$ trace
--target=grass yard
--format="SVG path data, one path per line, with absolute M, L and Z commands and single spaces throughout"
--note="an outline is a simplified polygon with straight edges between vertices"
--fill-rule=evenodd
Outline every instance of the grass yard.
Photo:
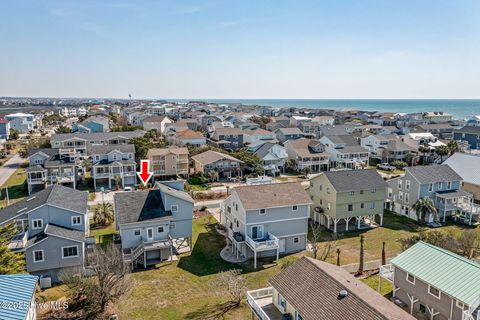
M 106 227 L 96 228 L 91 219 L 90 224 L 90 236 L 95 236 L 97 245 L 98 244 L 107 243 L 113 241 L 113 235 L 117 234 L 117 232 L 115 229 L 115 223 L 113 223 Z
M 208 217 L 204 217 L 193 221 L 193 249 L 191 253 L 181 256 L 179 260 L 168 265 L 162 265 L 157 269 L 141 270 L 131 275 L 133 289 L 123 298 L 116 308 L 120 319 L 202 319 L 220 309 L 227 300 L 223 291 L 211 285 L 216 278 L 218 272 L 239 267 L 221 260 L 219 253 L 225 244 L 224 237 L 216 232 L 212 226 L 207 225 Z M 247 264 L 243 269 L 248 289 L 260 288 L 268 285 L 267 281 L 272 276 L 280 271 L 280 267 L 276 265 L 266 265 L 257 272 L 251 272 L 251 265 Z M 241 306 L 225 315 L 225 319 L 246 319 L 250 316 L 248 307 L 244 301 Z M 290 257 L 280 259 L 284 261 L 293 259 Z
M 378 274 L 374 274 L 365 278 L 359 279 L 363 282 L 376 291 L 378 290 L 379 278 Z M 382 278 L 382 287 L 380 292 L 384 297 L 389 298 L 392 296 L 393 288 L 392 284 L 386 280 Z
M 411 219 L 394 214 L 390 212 L 386 211 L 384 215 L 384 226 L 358 232 L 351 232 L 343 234 L 338 243 L 339 247 L 341 251 L 340 255 L 341 265 L 355 263 L 359 262 L 360 248 L 360 235 L 363 234 L 365 238 L 364 246 L 365 248 L 365 261 L 377 260 L 381 259 L 382 242 L 386 241 L 386 258 L 395 256 L 401 252 L 401 245 L 397 240 L 401 238 L 412 236 L 417 233 L 429 229 L 420 225 Z M 448 224 L 436 229 L 437 230 L 459 232 L 465 228 L 459 225 Z M 336 263 L 336 253 L 330 258 L 329 262 Z
M 26 182 L 26 172 L 24 168 L 19 168 L 13 173 L 4 185 L 2 185 L 0 190 L 1 196 L 0 205 L 3 207 L 7 205 L 6 198 L 5 187 L 7 186 L 8 188 L 10 203 L 18 201 L 27 196 L 28 194 Z

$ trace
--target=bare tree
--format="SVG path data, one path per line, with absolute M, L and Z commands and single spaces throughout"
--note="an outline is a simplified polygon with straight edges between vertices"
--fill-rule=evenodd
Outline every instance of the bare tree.
M 85 319 L 95 319 L 100 318 L 104 314 L 108 304 L 116 301 L 125 293 L 129 290 L 130 285 L 127 280 L 127 276 L 129 269 L 124 263 L 122 255 L 119 249 L 112 244 L 102 247 L 95 247 L 92 252 L 87 255 L 88 266 L 84 272 L 65 274 L 62 278 L 70 290 L 69 303 L 73 311 L 77 310 L 81 310 Z
M 334 252 L 338 245 L 338 237 L 335 235 L 327 235 L 322 227 L 318 223 L 317 225 L 312 219 L 309 223 L 310 227 L 310 236 L 308 240 L 308 243 L 312 251 L 314 259 L 318 259 L 324 261 L 328 259 Z M 321 243 L 319 242 L 324 239 L 327 239 Z
M 239 306 L 242 300 L 243 295 L 246 289 L 246 282 L 245 278 L 241 274 L 242 270 L 238 269 L 234 269 L 226 271 L 220 273 L 212 284 L 218 288 L 223 288 L 229 296 L 229 302 L 231 303 L 231 307 L 234 308 Z
M 480 253 L 480 232 L 476 230 L 466 230 L 459 236 L 457 240 L 459 252 L 465 257 L 470 259 L 474 257 L 478 251 Z

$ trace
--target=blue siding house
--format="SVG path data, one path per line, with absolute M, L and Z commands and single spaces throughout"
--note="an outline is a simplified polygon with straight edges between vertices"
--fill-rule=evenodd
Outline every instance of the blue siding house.
M 480 148 L 480 127 L 472 126 L 466 126 L 462 128 L 455 130 L 453 135 L 453 139 L 460 142 L 465 142 L 469 145 L 471 150 L 472 149 L 479 150 Z

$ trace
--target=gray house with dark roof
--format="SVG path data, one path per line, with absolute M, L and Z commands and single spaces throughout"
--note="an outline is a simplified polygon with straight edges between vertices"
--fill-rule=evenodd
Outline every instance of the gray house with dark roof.
M 110 189 L 112 185 L 123 188 L 127 185 L 136 185 L 136 179 L 135 146 L 131 144 L 121 144 L 119 145 L 95 145 L 91 147 L 92 161 L 92 176 L 94 183 L 94 188 L 97 189 L 98 183 L 106 183 Z
M 84 268 L 85 239 L 89 232 L 89 223 L 87 213 L 87 201 L 88 193 L 76 190 L 59 185 L 53 185 L 20 201 L 0 210 L 0 226 L 15 222 L 18 229 L 18 234 L 8 246 L 11 250 L 25 253 L 26 269 L 29 273 L 43 277 L 50 277 L 54 283 L 60 281 L 62 273 L 70 269 Z
M 42 189 L 46 186 L 54 184 L 66 184 L 72 186 L 75 190 L 78 178 L 76 155 L 72 149 L 46 148 L 34 149 L 29 152 L 29 166 L 26 170 L 27 174 L 28 194 Z
M 172 261 L 174 252 L 182 252 L 191 247 L 193 208 L 194 201 L 183 189 L 183 183 L 176 181 L 167 181 L 165 182 L 157 182 L 153 190 L 116 193 L 114 198 L 116 221 L 116 227 L 120 234 L 124 262 L 132 265 L 133 268 L 139 265 L 145 267 L 167 261 Z
M 461 186 L 462 177 L 447 165 L 432 165 L 428 166 L 424 166 L 406 167 L 405 175 L 388 181 L 386 204 L 386 208 L 399 214 L 404 215 L 417 221 L 418 217 L 412 207 L 420 198 L 430 198 L 433 202 L 438 212 L 438 219 L 443 222 L 450 218 L 463 220 L 468 223 L 476 222 L 480 214 L 480 209 L 473 205 L 473 195 L 463 190 Z M 436 219 L 433 214 L 426 218 L 427 222 L 432 222 Z

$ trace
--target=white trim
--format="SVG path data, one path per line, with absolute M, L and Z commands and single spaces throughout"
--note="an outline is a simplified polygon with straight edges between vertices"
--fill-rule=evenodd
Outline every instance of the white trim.
M 164 233 L 165 231 L 165 226 L 157 226 L 157 233 Z M 162 228 L 162 231 L 159 231 L 159 228 Z
M 32 251 L 33 261 L 34 263 L 43 262 L 45 261 L 44 256 L 44 250 L 42 249 L 40 250 L 34 250 Z M 42 252 L 42 260 L 35 260 L 35 252 Z
M 293 205 L 292 207 L 292 211 L 298 211 L 298 205 Z
M 441 298 L 441 290 L 433 286 L 432 286 L 429 283 L 428 288 L 428 293 L 433 296 L 440 300 Z M 438 296 L 437 296 L 430 292 L 430 289 L 433 287 L 434 289 L 438 290 L 439 293 Z
M 262 209 L 259 209 L 259 215 L 265 215 L 266 213 L 266 209 L 262 208 Z M 263 213 L 262 212 L 263 209 Z
M 146 230 L 146 240 L 149 241 L 153 241 L 154 239 L 154 227 L 147 227 Z M 151 237 L 149 237 L 149 232 L 151 229 Z
M 455 298 L 456 302 L 455 305 L 463 311 L 465 307 L 464 303 L 456 299 Z
M 72 246 L 65 246 L 61 247 L 61 251 L 62 259 L 66 259 L 79 257 L 79 247 L 78 245 L 74 245 Z M 71 256 L 65 257 L 64 254 L 64 249 L 67 248 L 73 248 L 71 247 L 76 247 L 77 251 L 77 254 L 73 256 Z
M 406 280 L 407 282 L 415 285 L 416 279 L 417 278 L 413 275 L 407 272 L 406 275 Z M 409 275 L 413 277 L 413 281 L 412 283 L 409 279 Z
M 300 237 L 295 237 L 292 239 L 294 244 L 300 243 Z
M 288 221 L 301 220 L 308 219 L 308 216 L 302 216 L 304 217 L 300 217 L 285 219 L 274 220 L 268 221 L 261 221 L 260 223 L 266 224 L 271 223 L 275 223 L 279 222 Z M 260 222 L 255 222 L 251 223 L 246 223 L 245 225 L 247 226 L 256 225 Z
M 280 236 L 276 235 L 277 238 L 281 239 L 289 237 L 299 236 L 303 236 L 308 234 L 306 233 L 299 233 L 297 234 L 284 235 Z
M 273 206 L 265 207 L 266 209 L 279 208 L 292 207 L 294 205 L 301 206 L 305 206 L 313 204 L 313 202 L 309 202 L 307 203 L 294 204 L 279 206 Z M 250 208 L 245 210 L 246 212 L 250 211 L 254 211 L 262 208 Z M 240 203 L 242 202 L 241 200 Z M 243 205 L 242 206 L 243 208 Z
M 43 229 L 43 219 L 39 218 L 40 219 L 32 219 L 32 230 L 39 230 Z M 35 227 L 35 223 L 36 221 L 40 221 L 41 223 L 40 222 L 41 226 L 39 227 Z
M 254 240 L 261 239 L 264 237 L 264 226 L 262 225 L 257 225 L 259 224 L 255 225 L 254 225 L 250 227 L 250 232 L 251 230 L 250 234 L 253 236 L 251 238 Z M 253 228 L 256 228 L 254 227 L 261 228 L 261 235 L 263 236 L 255 238 L 254 239 L 253 234 Z M 257 234 L 258 236 L 258 232 L 257 230 Z
M 80 215 L 74 215 L 76 216 L 71 216 L 71 225 L 73 226 L 77 226 L 82 224 L 82 216 Z M 74 219 L 77 218 L 81 219 L 80 220 L 80 222 L 78 223 L 74 223 Z
M 170 211 L 174 212 L 178 212 L 178 205 L 171 205 L 170 207 Z M 175 211 L 174 209 L 175 207 Z

